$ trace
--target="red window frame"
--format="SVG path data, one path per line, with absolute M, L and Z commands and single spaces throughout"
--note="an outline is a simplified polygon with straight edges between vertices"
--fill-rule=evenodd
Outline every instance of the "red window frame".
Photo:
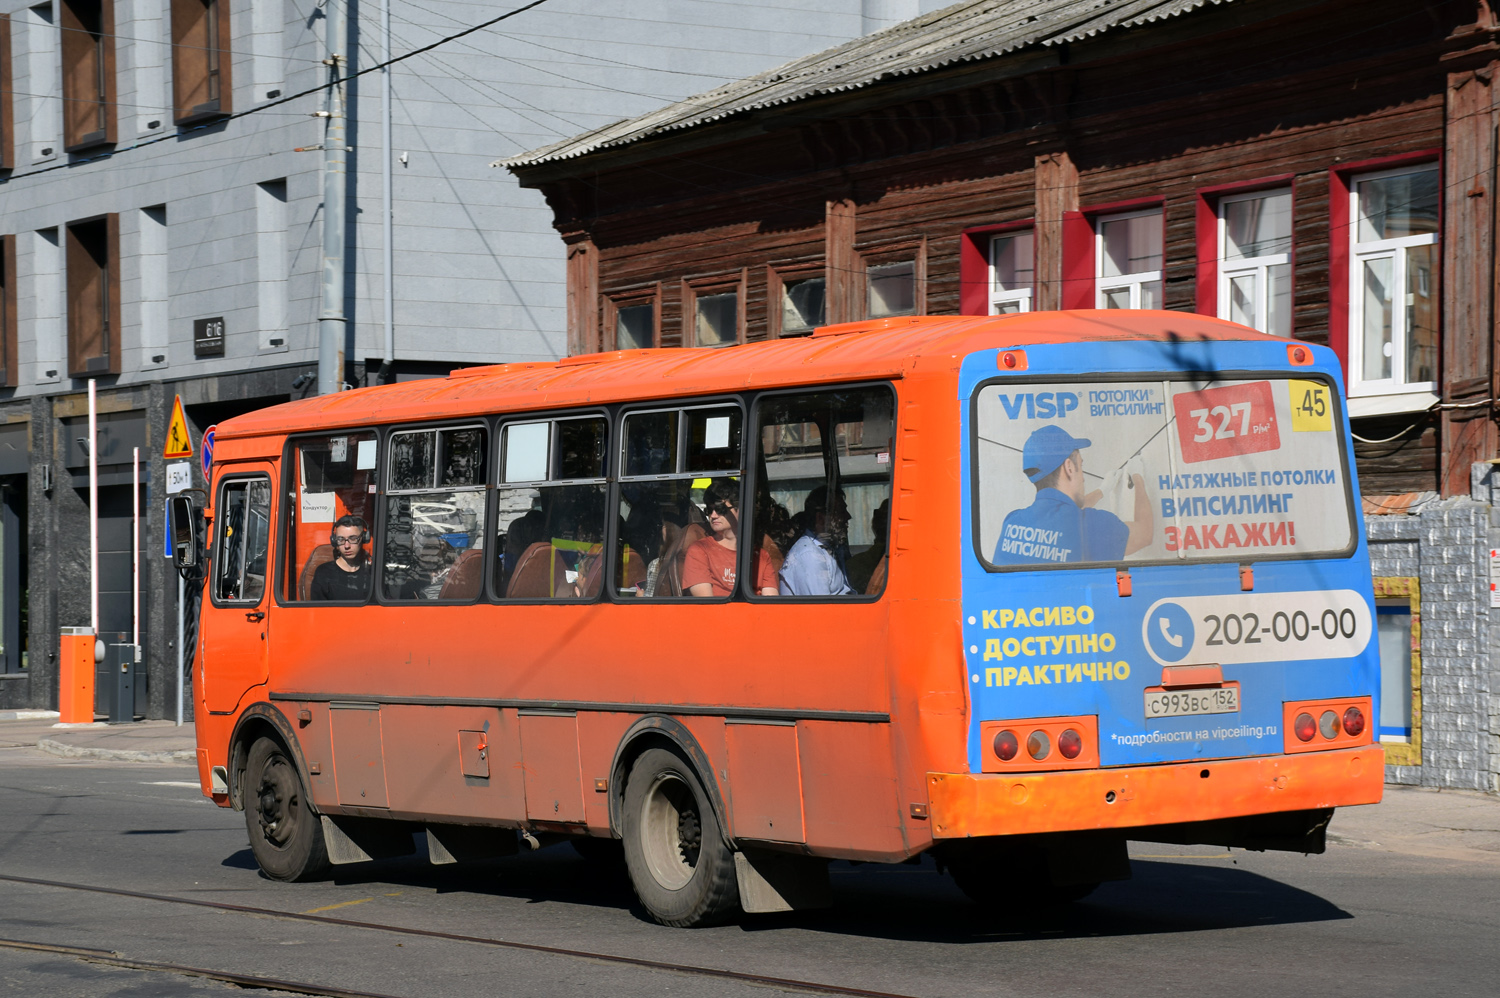
M 1295 174 L 1288 173 L 1198 188 L 1195 192 L 1195 235 L 1197 262 L 1194 311 L 1200 315 L 1217 316 L 1218 265 L 1219 255 L 1217 216 L 1220 199 L 1227 195 L 1234 195 L 1285 187 L 1292 189 L 1294 212 L 1296 199 Z M 1293 243 L 1290 255 L 1295 282 L 1296 261 L 1295 222 Z
M 1062 227 L 1062 250 L 1063 254 L 1061 308 L 1066 309 L 1097 309 L 1096 297 L 1095 220 L 1099 216 L 1157 208 L 1162 210 L 1163 242 L 1165 247 L 1165 214 L 1166 200 L 1164 196 L 1152 196 L 1106 203 L 1064 213 Z
M 980 226 L 964 229 L 961 234 L 959 252 L 960 282 L 960 315 L 988 315 L 990 269 L 989 248 L 992 237 L 1003 233 L 1029 229 L 1035 231 L 1035 217 L 1029 217 L 1021 220 Z M 1039 290 L 1033 283 L 1033 302 Z M 1035 270 L 1035 245 L 1034 241 L 1034 274 Z

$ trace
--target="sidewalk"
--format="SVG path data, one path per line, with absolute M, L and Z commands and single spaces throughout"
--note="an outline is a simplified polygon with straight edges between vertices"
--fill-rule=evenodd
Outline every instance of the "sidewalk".
M 196 765 L 195 727 L 189 723 L 179 726 L 170 721 L 141 721 L 130 724 L 110 725 L 102 722 L 76 727 L 57 727 L 57 715 L 52 712 L 44 712 L 49 716 L 37 717 L 38 711 L 7 711 L 0 714 L 0 749 L 31 748 L 64 758 L 86 758 L 157 764 Z

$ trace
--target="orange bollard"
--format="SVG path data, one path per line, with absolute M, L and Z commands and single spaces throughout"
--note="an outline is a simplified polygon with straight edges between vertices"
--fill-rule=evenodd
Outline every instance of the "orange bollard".
M 60 723 L 92 723 L 94 719 L 95 691 L 95 635 L 91 627 L 63 627 L 61 631 L 61 643 L 59 669 L 59 703 Z

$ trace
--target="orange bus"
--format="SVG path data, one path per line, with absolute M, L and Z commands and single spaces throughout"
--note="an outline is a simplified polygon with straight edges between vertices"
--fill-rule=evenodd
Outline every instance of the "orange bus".
M 200 781 L 217 805 L 244 810 L 255 859 L 272 879 L 314 879 L 332 864 L 410 853 L 420 832 L 434 864 L 499 855 L 568 838 L 586 855 L 621 851 L 639 899 L 656 920 L 679 927 L 828 902 L 829 859 L 897 863 L 931 850 L 970 896 L 1081 897 L 1101 881 L 1128 877 L 1127 839 L 1320 852 L 1333 808 L 1380 800 L 1384 762 L 1372 737 L 1379 687 L 1374 605 L 1338 359 L 1328 350 L 1197 315 L 1104 311 L 888 319 L 821 328 L 810 336 L 721 349 L 636 350 L 461 370 L 445 378 L 363 389 L 276 406 L 220 424 L 201 528 L 184 497 L 172 507 L 181 568 L 192 569 L 207 545 L 193 687 Z

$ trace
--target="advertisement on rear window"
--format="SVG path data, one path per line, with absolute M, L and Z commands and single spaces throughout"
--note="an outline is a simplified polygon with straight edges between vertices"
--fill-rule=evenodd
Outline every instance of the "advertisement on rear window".
M 1355 541 L 1332 386 L 1321 380 L 1262 378 L 1239 380 L 1149 380 L 1094 383 L 992 384 L 979 390 L 976 402 L 978 554 L 990 567 L 1001 570 L 1105 564 L 1158 563 L 1330 556 L 1347 553 Z

